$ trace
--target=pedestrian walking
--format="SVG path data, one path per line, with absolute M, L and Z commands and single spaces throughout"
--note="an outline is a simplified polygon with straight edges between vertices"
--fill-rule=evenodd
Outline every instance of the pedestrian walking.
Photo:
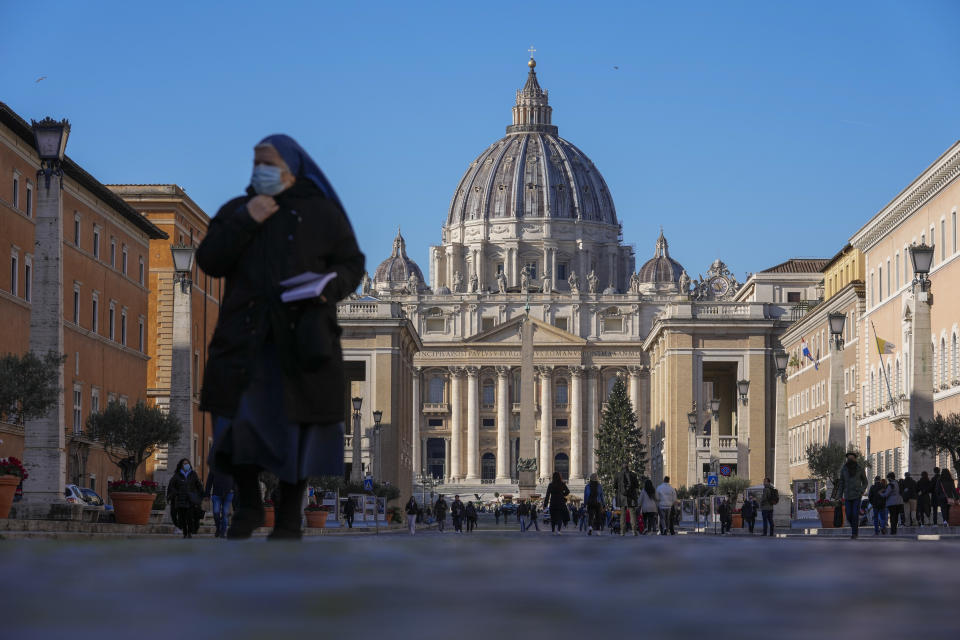
M 410 535 L 414 535 L 416 530 L 416 525 L 419 509 L 418 505 L 413 496 L 411 496 L 405 507 L 405 512 L 407 516 L 408 529 Z
M 616 499 L 617 505 L 621 507 L 621 535 L 626 535 L 627 525 L 625 520 L 629 519 L 635 535 L 639 535 L 638 527 L 636 526 L 638 517 L 639 481 L 637 474 L 630 469 L 628 464 L 624 463 L 620 471 L 615 478 Z
M 724 534 L 730 531 L 732 524 L 732 512 L 731 507 L 727 499 L 723 498 L 719 506 L 718 510 L 721 527 L 721 534 Z
M 184 538 L 191 538 L 193 534 L 197 532 L 199 527 L 199 513 L 204 487 L 188 459 L 184 458 L 178 462 L 173 475 L 168 483 L 166 495 L 167 501 L 171 508 L 171 517 L 175 526 L 181 530 Z
M 539 533 L 539 528 L 537 519 L 538 517 L 538 511 L 537 506 L 535 501 L 531 501 L 529 507 L 529 523 L 527 527 L 528 529 L 532 527 L 536 529 Z
M 342 513 L 347 524 L 348 528 L 352 529 L 355 513 L 355 503 L 352 497 L 348 497 L 344 503 L 342 509 Z
M 905 516 L 904 514 L 905 525 L 914 526 L 918 519 L 917 513 L 918 501 L 918 494 L 917 481 L 911 477 L 911 473 L 908 471 L 904 473 L 904 478 L 900 485 L 904 506 Z
M 651 480 L 648 478 L 644 480 L 643 488 L 639 493 L 639 510 L 642 515 L 643 521 L 644 534 L 656 534 L 655 528 L 657 519 L 658 506 L 655 488 Z
M 527 523 L 529 512 L 529 505 L 524 501 L 520 501 L 518 508 L 517 514 L 521 532 L 525 532 L 527 528 Z
M 552 535 L 560 535 L 564 521 L 567 516 L 566 498 L 570 493 L 567 485 L 563 481 L 560 473 L 555 471 L 553 474 L 551 483 L 547 487 L 546 494 L 543 505 L 545 510 L 549 508 L 550 512 L 551 526 L 551 531 Z
M 875 536 L 882 534 L 886 534 L 887 530 L 887 519 L 886 500 L 882 494 L 884 487 L 884 482 L 879 475 L 874 477 L 874 482 L 869 491 L 868 496 L 873 512 L 873 520 L 875 532 Z
M 467 526 L 467 532 L 470 533 L 475 529 L 478 517 L 474 503 L 471 501 L 467 501 L 464 512 L 464 516 Z
M 754 496 L 750 493 L 746 498 L 742 507 L 741 512 L 743 522 L 747 525 L 749 533 L 753 535 L 756 521 L 756 517 L 759 510 L 759 504 Z
M 457 533 L 462 533 L 462 527 L 465 507 L 461 501 L 459 495 L 455 495 L 454 501 L 451 505 L 451 514 L 454 530 Z
M 501 510 L 499 506 L 496 506 L 494 510 L 495 522 L 495 524 L 499 525 L 499 522 L 501 514 Z
M 584 494 L 584 503 L 587 509 L 588 519 L 587 534 L 592 535 L 595 528 L 599 536 L 602 531 L 604 524 L 603 514 L 604 504 L 604 499 L 602 487 L 599 482 L 597 474 L 593 473 L 585 487 Z
M 938 515 L 940 511 L 940 506 L 942 494 L 942 488 L 940 484 L 940 468 L 935 467 L 931 479 L 931 495 L 932 517 L 932 524 L 937 527 L 938 523 Z
M 904 502 L 900 492 L 899 485 L 893 472 L 887 473 L 887 486 L 881 491 L 881 495 L 885 501 L 885 506 L 889 515 L 890 523 L 890 531 L 891 535 L 896 535 L 898 526 L 900 522 L 900 517 L 903 511 L 903 506 Z
M 225 538 L 229 523 L 229 516 L 234 496 L 234 482 L 232 476 L 215 470 L 211 468 L 204 486 L 204 498 L 210 499 L 215 526 L 215 537 Z
M 270 135 L 255 146 L 253 172 L 247 195 L 232 199 L 219 209 L 196 253 L 197 264 L 208 276 L 225 279 L 224 294 L 204 376 L 200 407 L 214 416 L 215 440 L 210 456 L 211 466 L 235 477 L 238 507 L 227 533 L 229 538 L 248 538 L 264 521 L 263 502 L 257 489 L 259 472 L 268 470 L 280 480 L 272 540 L 301 538 L 302 502 L 308 476 L 343 475 L 345 379 L 335 304 L 356 290 L 364 271 L 364 259 L 338 196 L 314 160 L 288 135 Z M 281 300 L 282 281 L 310 272 L 334 275 L 318 297 L 286 303 Z
M 958 500 L 958 492 L 953 477 L 948 469 L 943 469 L 940 474 L 938 485 L 940 489 L 938 495 L 938 505 L 941 511 L 944 526 L 949 525 L 949 516 L 951 507 L 957 504 Z
M 764 478 L 764 488 L 761 496 L 760 505 L 763 527 L 763 536 L 768 535 L 768 524 L 769 526 L 769 536 L 775 536 L 775 530 L 773 516 L 773 511 L 775 506 L 779 501 L 779 491 L 773 486 L 769 477 Z
M 920 478 L 917 482 L 917 521 L 919 526 L 923 526 L 930 521 L 931 513 L 933 486 L 932 482 L 927 471 L 922 471 Z
M 844 501 L 846 518 L 852 528 L 851 539 L 857 539 L 859 530 L 861 498 L 868 485 L 868 481 L 864 470 L 860 465 L 857 459 L 859 454 L 855 451 L 847 451 L 845 463 L 841 466 L 836 487 L 836 492 Z
M 437 520 L 439 532 L 444 532 L 446 516 L 448 510 L 448 506 L 443 495 L 439 495 L 434 507 L 434 513 Z
M 677 492 L 670 484 L 670 480 L 669 476 L 665 476 L 663 482 L 657 487 L 656 492 L 660 524 L 660 535 L 666 535 L 668 529 L 671 536 L 676 534 L 672 512 L 673 507 L 677 500 Z

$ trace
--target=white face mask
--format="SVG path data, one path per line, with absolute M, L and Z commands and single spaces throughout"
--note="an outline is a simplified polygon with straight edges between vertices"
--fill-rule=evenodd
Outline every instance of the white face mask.
M 287 188 L 282 179 L 282 169 L 271 165 L 259 164 L 254 167 L 251 179 L 251 185 L 258 194 L 271 196 L 276 195 Z

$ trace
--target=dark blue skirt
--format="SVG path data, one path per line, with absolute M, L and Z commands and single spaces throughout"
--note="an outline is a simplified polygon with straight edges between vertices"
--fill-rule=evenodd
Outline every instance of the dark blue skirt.
M 285 415 L 283 397 L 283 375 L 274 346 L 268 343 L 264 348 L 248 387 L 243 394 L 234 418 L 214 417 L 214 444 L 210 454 L 210 463 L 218 470 L 231 474 L 236 466 L 253 465 L 273 473 L 281 482 L 294 483 L 315 476 L 342 476 L 344 472 L 344 422 L 331 424 L 291 423 Z

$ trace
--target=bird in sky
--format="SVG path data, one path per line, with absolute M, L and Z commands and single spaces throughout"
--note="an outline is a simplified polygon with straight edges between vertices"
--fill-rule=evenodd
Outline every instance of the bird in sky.
M 35 83 L 38 83 L 43 80 L 47 78 L 46 74 L 36 79 Z
M 619 70 L 619 66 L 613 66 L 614 71 L 615 70 Z

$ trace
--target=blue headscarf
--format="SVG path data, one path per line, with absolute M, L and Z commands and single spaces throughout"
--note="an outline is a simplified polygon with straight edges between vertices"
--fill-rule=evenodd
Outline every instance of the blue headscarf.
M 320 168 L 303 148 L 290 136 L 283 134 L 274 134 L 262 139 L 258 145 L 271 145 L 284 160 L 290 172 L 297 178 L 305 178 L 311 181 L 323 192 L 326 197 L 336 203 L 344 211 L 342 204 L 335 191 Z

